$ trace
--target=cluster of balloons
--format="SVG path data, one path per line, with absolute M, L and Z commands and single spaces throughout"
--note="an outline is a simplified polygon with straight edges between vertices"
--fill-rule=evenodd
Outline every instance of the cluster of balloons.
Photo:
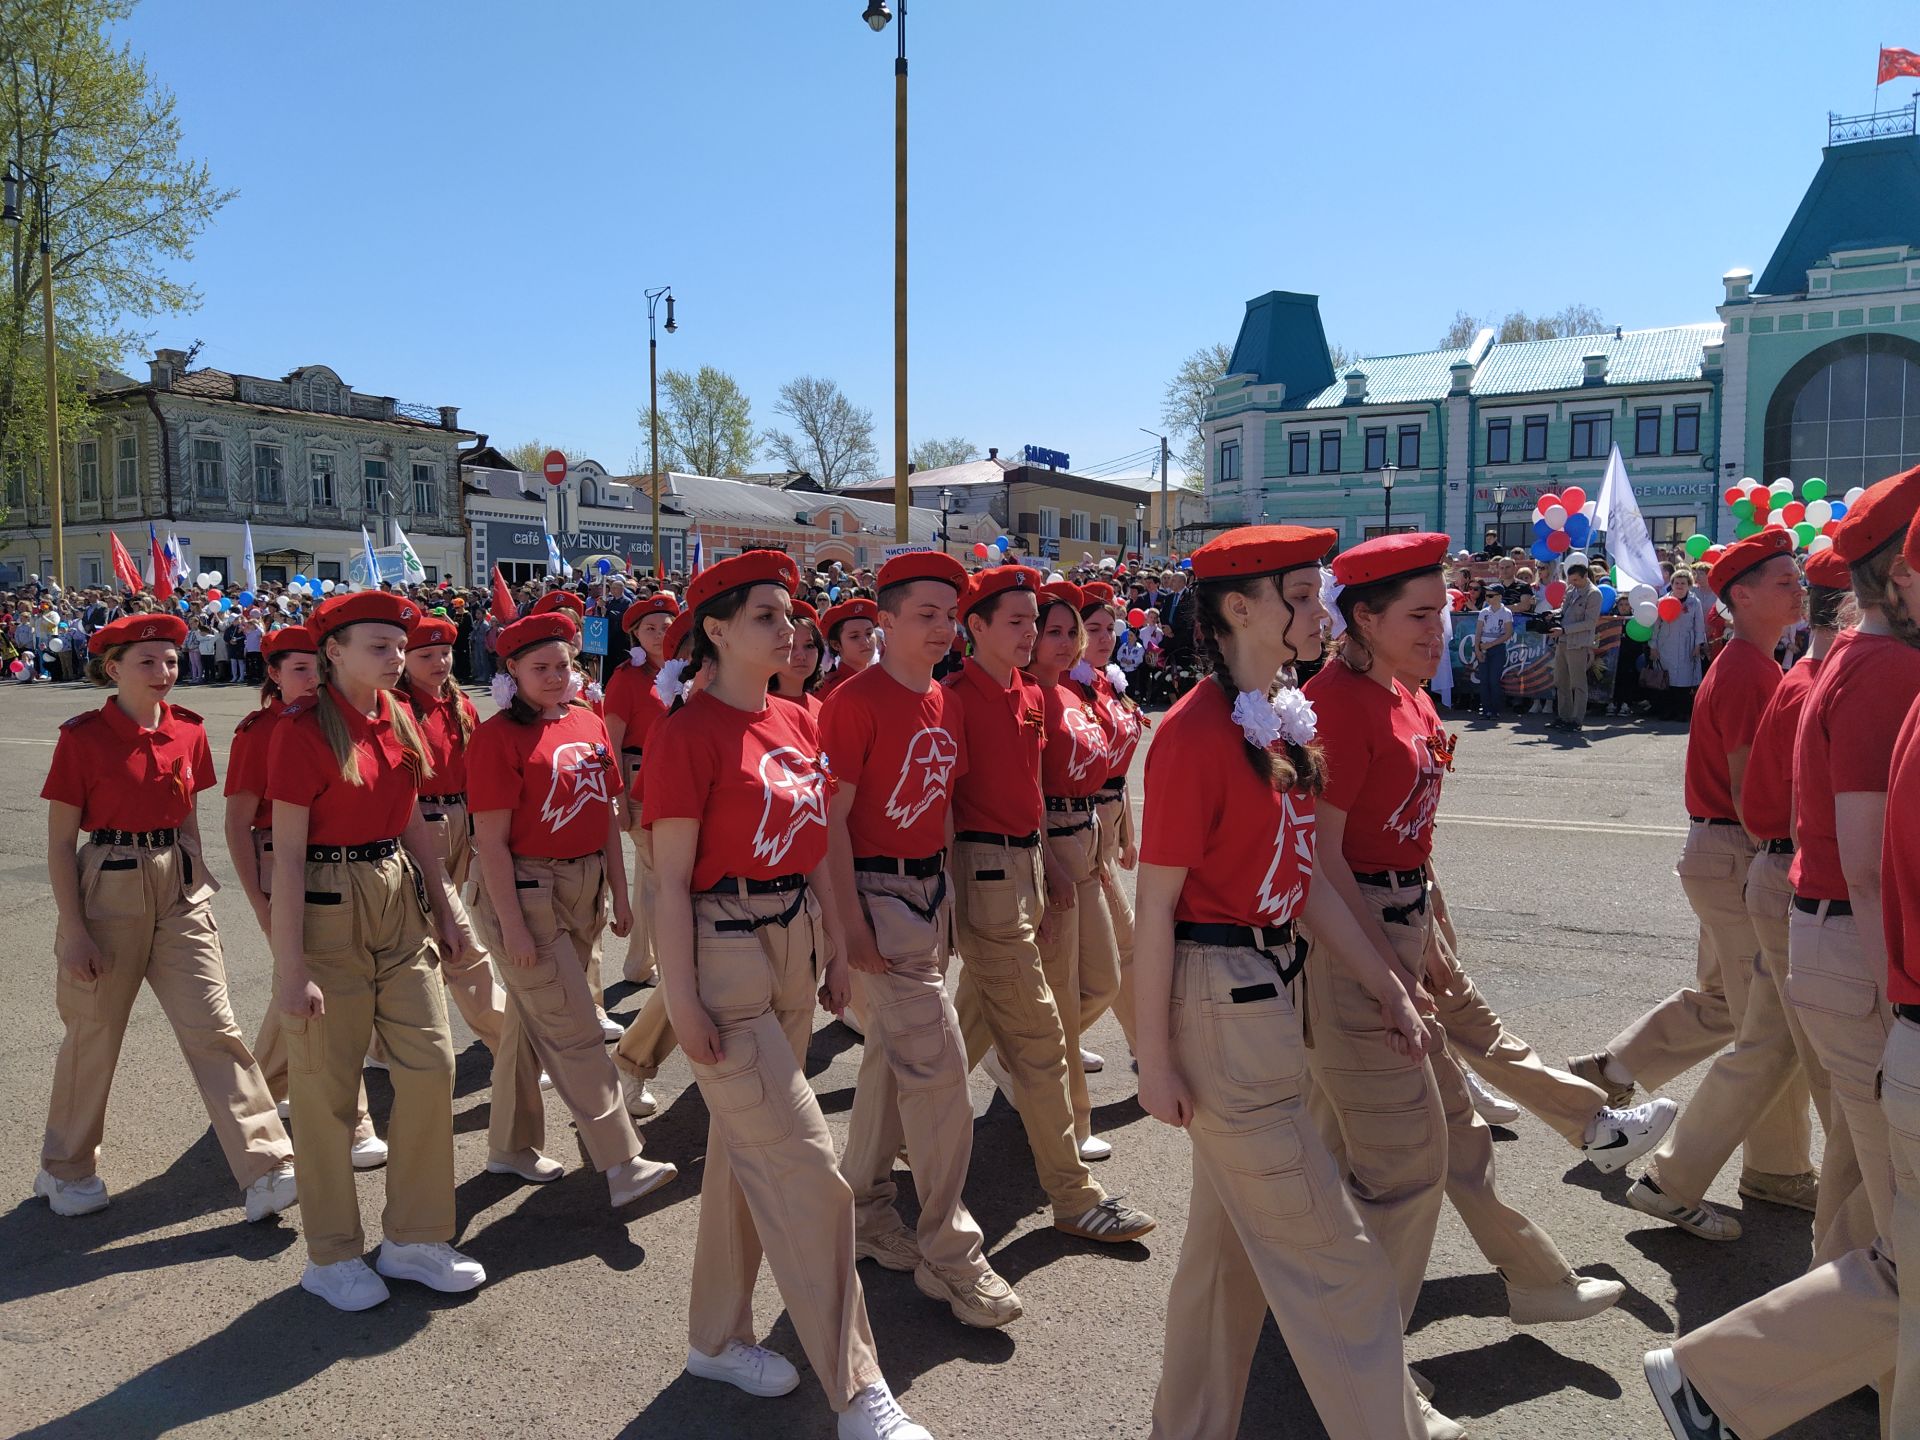
M 1547 492 L 1539 495 L 1533 527 L 1534 539 L 1531 552 L 1538 561 L 1551 562 L 1573 550 L 1587 545 L 1591 539 L 1593 527 L 1592 517 L 1593 503 L 1580 486 L 1571 486 L 1559 493 Z
M 331 580 L 317 581 L 303 575 L 296 574 L 289 582 L 287 588 L 292 595 L 309 599 L 317 598 L 323 594 L 332 594 L 337 587 L 336 582 Z M 282 596 L 281 609 L 290 608 Z
M 1682 602 L 1670 595 L 1661 599 L 1652 584 L 1639 584 L 1627 593 L 1633 613 L 1625 627 L 1626 634 L 1637 641 L 1645 642 L 1651 638 L 1654 624 L 1662 619 L 1670 622 L 1679 618 L 1684 608 Z
M 1764 486 L 1751 477 L 1745 477 L 1726 491 L 1723 497 L 1736 518 L 1736 535 L 1741 539 L 1771 527 L 1791 531 L 1798 547 L 1816 553 L 1831 546 L 1837 524 L 1865 493 L 1865 487 L 1857 486 L 1847 491 L 1842 500 L 1831 499 L 1827 481 L 1815 476 L 1801 483 L 1797 499 L 1793 480 L 1783 478 Z
M 1011 537 L 1003 535 L 989 542 L 976 542 L 972 548 L 975 558 L 996 563 L 1005 559 L 1006 555 L 1016 547 L 1016 541 Z
M 216 570 L 211 572 L 199 572 L 194 579 L 195 588 L 208 589 L 222 585 L 222 574 Z

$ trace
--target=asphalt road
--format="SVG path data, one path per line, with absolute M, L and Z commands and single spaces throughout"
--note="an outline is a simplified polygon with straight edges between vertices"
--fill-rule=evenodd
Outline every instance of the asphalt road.
M 115 1203 L 95 1217 L 61 1220 L 30 1195 L 58 1035 L 40 788 L 58 721 L 100 699 L 85 687 L 7 687 L 0 696 L 0 978 L 0 1150 L 14 1203 L 0 1211 L 0 1432 L 45 1436 L 520 1435 L 825 1438 L 834 1425 L 764 1268 L 755 1311 L 764 1336 L 804 1372 L 794 1396 L 768 1402 L 683 1375 L 685 1307 L 707 1114 L 682 1059 L 655 1083 L 663 1111 L 643 1127 L 649 1154 L 678 1163 L 682 1179 L 618 1223 L 551 1096 L 549 1148 L 570 1174 L 539 1189 L 484 1174 L 489 1059 L 456 1018 L 458 1245 L 486 1264 L 491 1282 L 469 1297 L 444 1297 L 401 1283 L 386 1306 L 341 1316 L 296 1287 L 304 1259 L 297 1216 L 249 1227 L 168 1026 L 149 995 L 136 1007 L 121 1060 L 101 1168 Z M 1685 736 L 1673 729 L 1596 727 L 1570 742 L 1529 721 L 1490 730 L 1466 724 L 1443 804 L 1437 860 L 1474 976 L 1511 1026 L 1551 1058 L 1594 1047 L 1691 975 L 1695 928 L 1671 869 L 1685 825 L 1679 789 Z M 909 1276 L 861 1267 L 885 1372 L 910 1411 L 943 1440 L 1144 1436 L 1159 1368 L 1165 1300 L 1187 1209 L 1188 1143 L 1138 1110 L 1118 1025 L 1106 1017 L 1090 1039 L 1111 1063 L 1091 1080 L 1098 1128 L 1117 1147 L 1100 1178 L 1162 1221 L 1144 1244 L 1110 1250 L 1054 1233 L 1016 1118 L 976 1076 L 978 1121 L 968 1197 L 997 1269 L 1019 1289 L 1027 1315 L 1005 1332 L 968 1331 L 916 1291 Z M 1579 1326 L 1517 1330 L 1505 1318 L 1503 1288 L 1450 1211 L 1444 1216 L 1407 1353 L 1438 1386 L 1437 1404 L 1481 1437 L 1664 1437 L 1640 1373 L 1640 1355 L 1804 1269 L 1810 1216 L 1738 1200 L 1731 1166 L 1709 1196 L 1741 1216 L 1746 1237 L 1731 1246 L 1703 1243 L 1624 1208 L 1628 1174 L 1601 1179 L 1542 1124 L 1525 1116 L 1499 1146 L 1502 1194 L 1549 1229 L 1576 1268 L 1629 1283 L 1619 1308 Z M 1270 1323 L 1254 1364 L 1243 1436 L 1312 1437 L 1323 1433 Z M 236 885 L 217 898 L 234 1006 L 249 1035 L 269 1003 L 269 954 Z M 807 1067 L 831 1126 L 844 1138 L 860 1041 L 822 1014 Z M 1787 1433 L 1806 1440 L 1874 1435 L 1871 1404 L 1859 1395 Z M 176 699 L 207 714 L 218 760 L 250 693 L 236 688 L 181 692 Z M 369 1231 L 377 1241 L 383 1177 L 374 1171 L 360 1185 Z M 381 1129 L 392 1098 L 383 1075 L 366 1076 Z M 615 1012 L 633 1013 L 641 997 L 614 985 Z M 218 804 L 203 806 L 202 831 L 219 836 Z M 1684 1100 L 1698 1073 L 1668 1090 Z

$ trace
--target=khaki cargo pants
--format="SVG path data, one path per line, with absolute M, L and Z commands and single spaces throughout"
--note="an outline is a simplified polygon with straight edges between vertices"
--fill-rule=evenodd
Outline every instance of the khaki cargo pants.
M 629 892 L 634 921 L 623 963 L 623 979 L 634 984 L 644 984 L 658 976 L 653 927 L 654 879 L 652 864 L 651 832 L 639 823 L 639 807 L 632 803 L 635 782 L 641 767 L 641 755 L 637 750 L 625 749 L 622 754 L 626 786 L 624 811 L 627 832 L 634 845 L 634 866 Z
M 1057 823 L 1069 817 L 1052 815 L 1046 843 L 1056 863 L 1062 866 L 1074 888 L 1074 904 L 1053 912 L 1037 937 L 1045 978 L 1059 1006 L 1066 1045 L 1068 1085 L 1077 1143 L 1091 1136 L 1091 1104 L 1085 1069 L 1080 1062 L 1081 1037 L 1115 1001 L 1120 987 L 1119 960 L 1110 911 L 1098 861 L 1099 827 L 1090 814 L 1072 814 L 1077 827 Z
M 1134 919 L 1132 903 L 1122 881 L 1118 858 L 1126 837 L 1133 831 L 1125 790 L 1116 793 L 1101 791 L 1096 812 L 1099 824 L 1099 877 L 1105 893 L 1119 969 L 1119 984 L 1111 1006 L 1131 1052 L 1134 1048 L 1134 987 L 1133 983 Z

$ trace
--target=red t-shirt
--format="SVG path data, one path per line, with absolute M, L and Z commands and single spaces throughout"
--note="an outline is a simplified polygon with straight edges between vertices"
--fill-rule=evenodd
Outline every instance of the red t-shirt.
M 654 728 L 644 759 L 643 825 L 650 827 L 665 819 L 694 819 L 700 822 L 691 889 L 708 890 L 725 877 L 761 879 L 815 871 L 826 854 L 829 779 L 822 762 L 817 728 L 803 708 L 769 698 L 766 708 L 753 712 L 739 710 L 702 691 Z
M 1794 746 L 1800 717 L 1825 657 L 1808 658 L 1787 672 L 1763 711 L 1753 737 L 1742 789 L 1741 820 L 1750 834 L 1760 841 L 1791 839 L 1793 834 L 1792 798 Z
M 196 794 L 216 784 L 216 772 L 200 715 L 162 701 L 158 725 L 151 730 L 142 728 L 110 697 L 101 709 L 77 715 L 62 723 L 41 798 L 66 803 L 81 810 L 81 830 L 110 829 L 141 832 L 178 827 L 193 811 Z
M 273 733 L 286 708 L 282 701 L 274 700 L 266 707 L 252 712 L 240 721 L 230 747 L 229 770 L 223 792 L 227 796 L 250 792 L 259 798 L 251 825 L 254 830 L 271 829 L 272 807 L 266 796 L 269 749 Z
M 1123 779 L 1127 774 L 1145 728 L 1145 717 L 1137 706 L 1126 703 L 1115 691 L 1111 683 L 1104 674 L 1097 674 L 1092 684 L 1102 725 L 1108 739 L 1108 781 Z
M 1139 855 L 1143 862 L 1187 871 L 1174 914 L 1179 921 L 1274 926 L 1300 914 L 1311 883 L 1315 840 L 1314 797 L 1299 791 L 1281 793 L 1261 784 L 1248 765 L 1242 732 L 1231 718 L 1231 704 L 1217 683 L 1204 679 L 1170 709 L 1160 723 L 1159 736 L 1147 754 Z
M 469 809 L 475 812 L 510 810 L 509 850 L 515 855 L 570 860 L 604 849 L 613 797 L 622 791 L 621 768 L 612 752 L 604 723 L 588 708 L 570 704 L 562 718 L 521 725 L 505 713 L 494 715 L 475 729 L 469 760 Z
M 817 684 L 814 693 L 820 697 L 822 701 L 859 672 L 852 671 L 844 664 L 836 664 Z
M 1019 836 L 1034 834 L 1041 826 L 1044 810 L 1040 778 L 1045 706 L 1039 687 L 1016 669 L 1008 686 L 1002 686 L 971 656 L 959 671 L 942 682 L 960 705 L 964 748 L 969 760 L 969 773 L 955 788 L 953 803 L 956 830 Z
M 1850 900 L 1837 847 L 1834 795 L 1887 791 L 1894 743 L 1920 687 L 1920 652 L 1891 637 L 1851 631 L 1841 637 L 1816 678 L 1797 732 L 1794 783 L 1797 849 L 1791 877 L 1796 893 L 1809 899 Z
M 334 693 L 333 697 L 357 754 L 361 783 L 353 786 L 345 778 L 318 724 L 316 697 L 287 706 L 272 735 L 268 750 L 267 797 L 270 802 L 284 802 L 309 809 L 308 844 L 344 847 L 398 838 L 415 812 L 416 777 L 390 721 L 390 706 L 400 703 L 389 691 L 380 694 L 381 714 L 377 720 L 364 716 Z
M 770 691 L 770 698 L 793 706 L 805 712 L 818 728 L 823 708 L 821 692 L 818 690 L 795 697 Z
M 1044 795 L 1051 797 L 1084 798 L 1093 794 L 1106 782 L 1110 763 L 1107 737 L 1096 705 L 1076 683 L 1065 679 L 1054 685 L 1042 687 L 1044 737 L 1041 783 Z
M 468 787 L 468 763 L 465 745 L 461 738 L 456 705 L 467 712 L 470 724 L 478 725 L 478 711 L 465 695 L 456 693 L 455 697 L 435 699 L 412 697 L 412 709 L 427 749 L 433 772 L 419 781 L 420 793 L 438 795 L 464 793 Z
M 933 684 L 925 694 L 911 690 L 876 663 L 838 687 L 822 709 L 819 725 L 825 765 L 838 780 L 857 788 L 847 823 L 855 856 L 919 860 L 939 853 L 945 843 L 947 818 L 955 782 L 967 769 L 959 705 L 945 685 Z
M 1892 1004 L 1920 1004 L 1920 700 L 1909 711 L 1897 737 L 1893 755 L 1882 856 L 1882 914 L 1888 954 L 1888 997 Z
M 1345 863 L 1358 872 L 1421 868 L 1429 858 L 1445 765 L 1438 752 L 1446 741 L 1435 710 L 1396 681 L 1391 691 L 1336 660 L 1325 665 L 1303 688 L 1315 707 L 1318 738 L 1324 750 L 1328 773 L 1323 801 L 1347 813 L 1343 847 Z
M 634 659 L 615 668 L 604 689 L 604 708 L 606 716 L 620 718 L 625 726 L 622 744 L 623 752 L 642 753 L 651 726 L 666 715 L 666 706 L 661 703 L 655 691 L 659 671 L 636 650 Z
M 1736 636 L 1717 656 L 1698 689 L 1694 703 L 1685 766 L 1684 796 L 1688 815 L 1710 819 L 1737 820 L 1730 777 L 1729 754 L 1752 744 L 1761 716 L 1784 676 L 1777 663 L 1753 644 Z

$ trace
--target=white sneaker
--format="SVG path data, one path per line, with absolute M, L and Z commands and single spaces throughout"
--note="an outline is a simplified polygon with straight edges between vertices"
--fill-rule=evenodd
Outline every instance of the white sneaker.
M 867 1386 L 857 1393 L 848 1409 L 838 1416 L 837 1440 L 932 1440 L 931 1432 L 911 1420 L 901 1408 L 882 1379 Z
M 1078 1150 L 1081 1160 L 1089 1162 L 1104 1161 L 1113 1155 L 1113 1145 L 1098 1136 L 1090 1136 L 1078 1143 Z
M 612 1207 L 618 1209 L 633 1202 L 673 1181 L 678 1176 L 677 1168 L 670 1163 L 653 1161 L 637 1156 L 609 1168 L 607 1172 Z
M 1017 1110 L 1018 1108 L 1009 1072 L 996 1050 L 989 1050 L 982 1059 L 980 1067 L 992 1080 L 1007 1103 Z
M 1510 1322 L 1519 1326 L 1578 1321 L 1600 1313 L 1614 1305 L 1625 1295 L 1624 1283 L 1570 1273 L 1553 1285 L 1522 1289 L 1507 1281 Z
M 1489 1125 L 1511 1125 L 1520 1119 L 1521 1107 L 1491 1089 L 1469 1068 L 1462 1065 L 1461 1069 L 1477 1115 Z
M 1096 1052 L 1081 1047 L 1079 1051 L 1079 1060 L 1084 1073 L 1098 1073 L 1104 1070 L 1105 1063 L 1104 1058 Z
M 351 1167 L 357 1170 L 378 1168 L 386 1164 L 389 1156 L 388 1143 L 375 1134 L 354 1141 L 350 1150 Z
M 318 1296 L 338 1310 L 352 1312 L 367 1310 L 388 1299 L 390 1293 L 384 1281 L 360 1257 L 323 1265 L 308 1261 L 300 1282 L 302 1288 Z
M 629 1114 L 637 1118 L 648 1118 L 658 1111 L 658 1103 L 643 1079 L 621 1072 L 621 1085 L 624 1102 Z
M 686 1370 L 693 1375 L 730 1384 L 746 1393 L 763 1398 L 774 1398 L 791 1393 L 800 1384 L 796 1368 L 783 1357 L 766 1348 L 731 1339 L 719 1355 L 711 1356 L 691 1347 L 688 1352 Z
M 478 1288 L 486 1279 L 484 1267 L 444 1242 L 420 1243 L 401 1243 L 385 1240 L 376 1256 L 375 1265 L 380 1274 L 389 1278 L 412 1280 L 444 1293 L 462 1293 Z
M 369 1053 L 363 1061 L 363 1068 L 380 1071 L 390 1071 L 390 1066 L 386 1060 Z
M 73 1181 L 62 1181 L 43 1169 L 36 1176 L 32 1193 L 48 1200 L 51 1209 L 56 1215 L 71 1217 L 94 1213 L 109 1206 L 110 1198 L 104 1183 L 97 1174 Z
M 1681 1371 L 1670 1347 L 1646 1353 L 1643 1360 L 1643 1371 L 1658 1406 L 1675 1440 L 1738 1440 Z
M 604 1009 L 596 1007 L 596 1015 L 605 1043 L 615 1043 L 624 1036 L 625 1028 L 622 1024 L 609 1016 Z
M 251 1183 L 244 1192 L 245 1217 L 248 1223 L 256 1223 L 282 1212 L 298 1202 L 294 1168 L 290 1161 L 284 1161 Z
M 1632 1208 L 1672 1224 L 1700 1238 L 1713 1241 L 1733 1241 L 1742 1235 L 1742 1225 L 1735 1218 L 1705 1204 L 1689 1207 L 1666 1196 L 1648 1176 L 1642 1175 L 1628 1191 L 1626 1198 Z
M 1678 1105 L 1671 1099 L 1662 1097 L 1627 1109 L 1602 1108 L 1597 1117 L 1594 1138 L 1583 1147 L 1583 1154 L 1601 1173 L 1613 1173 L 1654 1149 L 1667 1132 L 1677 1115 Z
M 512 1175 L 534 1184 L 544 1184 L 559 1180 L 564 1172 L 563 1166 L 531 1148 L 502 1155 L 490 1155 L 483 1165 L 487 1174 Z
M 539 1088 L 544 1092 L 553 1090 L 554 1086 L 550 1075 L 543 1070 L 540 1075 L 539 1082 Z

